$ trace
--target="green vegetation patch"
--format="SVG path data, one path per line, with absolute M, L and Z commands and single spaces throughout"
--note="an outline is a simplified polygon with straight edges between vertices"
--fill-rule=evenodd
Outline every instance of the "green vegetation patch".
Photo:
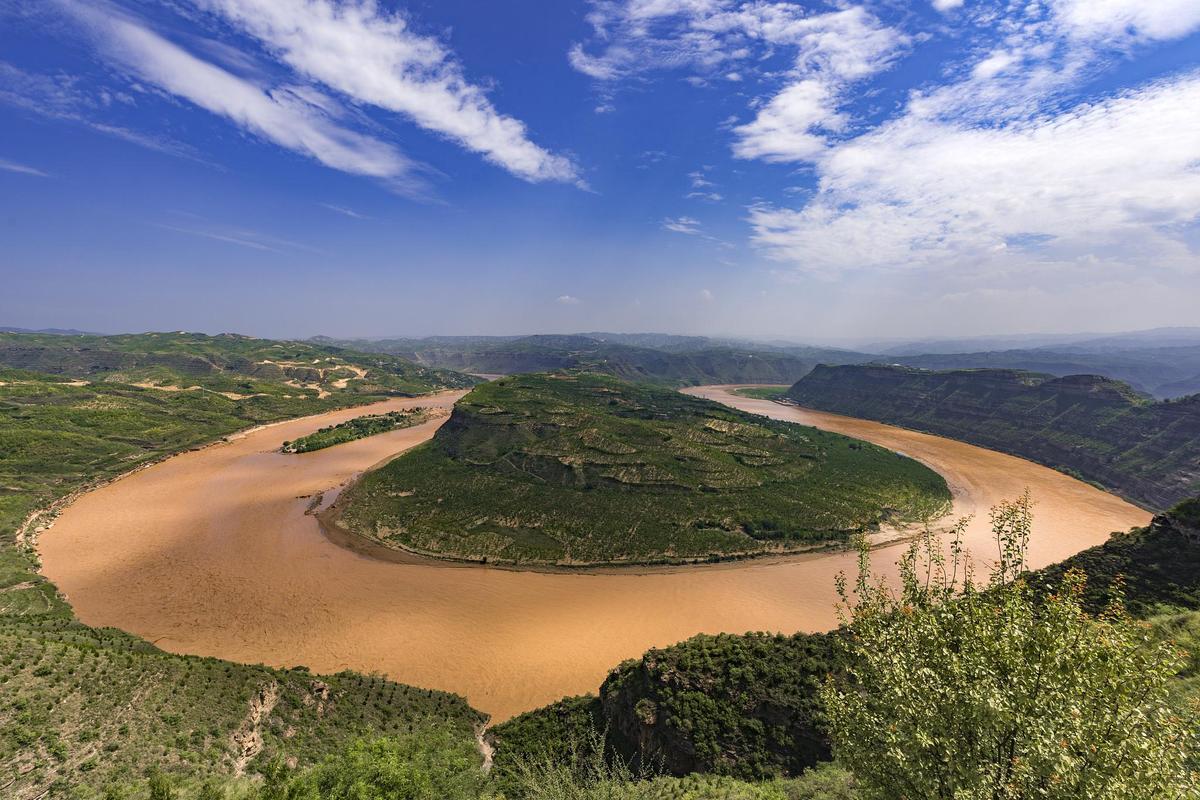
M 442 556 L 527 564 L 582 564 L 676 561 L 790 551 L 838 541 L 886 522 L 905 522 L 943 514 L 951 497 L 942 477 L 915 461 L 868 443 L 790 423 L 778 422 L 668 390 L 585 372 L 512 376 L 476 388 L 460 402 L 433 440 L 367 475 L 340 502 L 344 523 L 355 531 L 389 544 Z
M 315 762 L 358 737 L 444 731 L 469 750 L 482 717 L 458 697 L 350 673 L 316 677 L 303 669 L 283 670 L 163 653 L 141 639 L 110 629 L 93 629 L 78 623 L 53 585 L 39 574 L 29 538 L 54 517 L 35 513 L 68 495 L 172 453 L 196 447 L 252 425 L 366 403 L 409 390 L 432 391 L 472 380 L 414 367 L 409 384 L 396 373 L 373 382 L 366 361 L 355 365 L 369 377 L 346 380 L 326 372 L 324 389 L 297 390 L 286 373 L 251 375 L 221 368 L 184 383 L 179 367 L 147 367 L 164 380 L 176 375 L 179 391 L 132 386 L 101 367 L 117 356 L 87 349 L 121 339 L 125 359 L 158 360 L 173 348 L 203 349 L 203 362 L 245 365 L 243 349 L 265 347 L 299 356 L 288 344 L 229 337 L 163 335 L 139 337 L 0 337 L 0 358 L 59 359 L 57 375 L 0 366 L 0 795 L 6 798 L 95 797 L 113 783 L 144 787 L 147 770 L 156 770 L 171 786 L 189 786 L 206 776 L 232 775 L 243 765 L 249 775 L 277 760 L 301 766 Z M 264 709 L 254 726 L 251 710 L 257 703 Z M 134 340 L 158 350 L 137 351 Z M 252 381 L 250 387 L 228 381 Z
M 478 381 L 466 375 L 424 366 L 398 356 L 381 353 L 363 353 L 327 345 L 253 338 L 234 334 L 209 335 L 179 332 L 100 336 L 90 335 L 70 336 L 0 333 L 0 365 L 96 382 L 110 382 L 162 387 L 163 391 L 217 394 L 231 400 L 267 397 L 279 399 L 325 399 L 333 395 L 388 396 L 414 396 L 445 388 L 467 388 Z
M 614 668 L 600 688 L 598 696 L 572 697 L 506 721 L 493 730 L 496 741 L 495 770 L 502 786 L 531 758 L 567 762 L 572 758 L 571 745 L 591 730 L 604 731 L 610 754 L 643 769 L 675 775 L 702 773 L 726 775 L 752 781 L 797 774 L 831 756 L 817 692 L 828 676 L 845 671 L 844 648 L 837 646 L 838 634 L 798 634 L 790 636 L 753 633 L 742 635 L 700 635 L 666 648 L 653 649 Z
M 296 454 L 309 452 L 388 432 L 421 424 L 429 420 L 432 416 L 428 409 L 416 407 L 374 415 L 364 415 L 333 426 L 328 426 L 308 435 L 292 441 L 283 443 L 282 452 Z
M 788 385 L 770 385 L 768 386 L 754 386 L 735 388 L 732 393 L 739 396 L 755 399 L 772 400 L 782 398 L 789 387 Z
M 54 796 L 87 795 L 81 787 L 98 789 L 112 783 L 137 783 L 150 767 L 177 782 L 260 769 L 277 759 L 300 765 L 313 763 L 366 733 L 397 736 L 443 730 L 461 747 L 473 752 L 473 731 L 484 719 L 460 697 L 348 672 L 330 676 L 313 675 L 303 668 L 284 670 L 160 652 L 144 641 L 114 630 L 87 628 L 64 617 L 0 618 L 0 785 L 9 782 L 10 795 L 35 797 L 49 788 Z
M 838 646 L 839 632 L 782 636 L 762 634 L 699 636 L 665 648 L 655 649 L 614 669 L 595 695 L 566 699 L 515 717 L 493 728 L 497 748 L 494 767 L 502 784 L 529 759 L 570 761 L 570 745 L 590 729 L 604 732 L 607 751 L 678 773 L 695 771 L 749 778 L 793 774 L 830 753 L 826 722 L 817 693 L 827 676 L 843 677 L 850 662 L 845 648 Z M 1155 634 L 1171 640 L 1185 651 L 1189 662 L 1173 681 L 1174 707 L 1186 712 L 1200 702 L 1200 545 L 1178 526 L 1200 503 L 1200 498 L 1180 505 L 1145 528 L 1114 534 L 1108 541 L 1027 577 L 1030 584 L 1044 590 L 1060 587 L 1068 570 L 1079 570 L 1088 577 L 1082 605 L 1091 614 L 1103 613 L 1119 586 L 1131 614 L 1153 620 Z

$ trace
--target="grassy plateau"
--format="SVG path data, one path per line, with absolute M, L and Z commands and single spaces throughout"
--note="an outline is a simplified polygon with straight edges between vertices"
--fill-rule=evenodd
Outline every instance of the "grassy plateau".
M 915 461 L 864 442 L 802 426 L 770 420 L 676 392 L 587 372 L 511 376 L 476 388 L 462 400 L 432 441 L 368 474 L 338 502 L 343 525 L 387 544 L 445 557 L 533 565 L 573 565 L 668 562 L 791 551 L 843 541 L 852 533 L 872 530 L 886 522 L 904 523 L 944 513 L 951 498 L 943 478 Z

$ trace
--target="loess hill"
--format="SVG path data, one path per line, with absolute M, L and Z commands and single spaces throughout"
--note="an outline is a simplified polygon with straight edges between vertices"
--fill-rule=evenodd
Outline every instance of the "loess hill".
M 233 400 L 254 399 L 272 401 L 354 395 L 365 397 L 402 395 L 413 396 L 444 388 L 466 388 L 478 382 L 466 375 L 424 366 L 394 355 L 360 352 L 311 343 L 260 339 L 237 334 L 153 333 L 104 336 L 0 333 L 0 366 L 85 380 L 91 383 L 118 383 L 144 388 L 217 394 Z
M 53 584 L 39 573 L 32 538 L 54 521 L 54 504 L 67 496 L 159 458 L 215 440 L 249 426 L 380 400 L 392 395 L 462 386 L 472 379 L 373 356 L 313 351 L 287 342 L 163 334 L 121 338 L 119 356 L 111 339 L 0 335 L 0 359 L 31 359 L 59 374 L 0 368 L 0 798 L 19 800 L 52 797 L 140 797 L 147 769 L 162 771 L 177 787 L 208 777 L 264 769 L 276 760 L 303 768 L 365 735 L 446 734 L 469 749 L 483 717 L 459 697 L 352 673 L 319 677 L 302 668 L 284 670 L 164 653 L 142 639 L 111 629 L 89 628 L 78 621 Z M 161 378 L 196 390 L 155 389 L 126 383 L 111 369 L 116 361 L 155 365 Z M 305 359 L 316 374 L 246 373 L 270 351 L 277 361 Z M 172 350 L 189 352 L 182 364 L 197 358 L 195 370 L 163 366 Z M 107 786 L 137 783 L 137 793 L 104 795 Z M 298 377 L 315 386 L 297 389 Z
M 336 505 L 343 526 L 390 546 L 451 558 L 537 565 L 667 562 L 782 552 L 844 541 L 852 533 L 871 530 L 883 522 L 905 522 L 943 514 L 951 497 L 943 478 L 919 463 L 890 451 L 846 437 L 760 417 L 668 390 L 589 373 L 517 375 L 477 387 L 462 400 L 432 441 L 364 476 Z

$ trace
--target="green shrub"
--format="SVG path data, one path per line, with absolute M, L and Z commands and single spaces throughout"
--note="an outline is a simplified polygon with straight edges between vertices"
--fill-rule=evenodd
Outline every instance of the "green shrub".
M 1196 717 L 1170 706 L 1171 678 L 1184 666 L 1178 649 L 1154 639 L 1147 625 L 1131 618 L 1117 599 L 1097 616 L 1084 609 L 1085 576 L 1070 570 L 1057 587 L 1034 587 L 1026 574 L 1024 556 L 1032 523 L 1029 496 L 993 509 L 992 518 L 1000 555 L 987 583 L 977 585 L 956 536 L 948 558 L 930 533 L 900 560 L 901 589 L 897 594 L 872 577 L 865 543 L 854 589 L 840 583 L 848 626 L 853 630 L 850 688 L 830 681 L 823 691 L 836 756 L 855 773 L 864 799 L 953 797 L 957 800 L 1014 800 L 1018 798 L 1128 800 L 1190 796 L 1198 789 L 1187 769 L 1187 757 L 1196 740 Z

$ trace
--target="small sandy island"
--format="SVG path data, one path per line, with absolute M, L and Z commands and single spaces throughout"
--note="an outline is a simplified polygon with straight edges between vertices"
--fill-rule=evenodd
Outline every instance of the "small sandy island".
M 419 405 L 449 408 L 461 391 L 328 413 L 260 428 L 218 445 L 172 458 L 80 497 L 39 540 L 45 573 L 68 597 L 83 622 L 127 629 L 168 650 L 283 666 L 305 664 L 322 673 L 348 668 L 382 672 L 397 681 L 459 693 L 499 720 L 571 694 L 594 691 L 608 670 L 622 660 L 701 632 L 823 630 L 835 625 L 833 575 L 854 565 L 850 554 L 821 554 L 774 562 L 746 562 L 681 570 L 584 574 L 540 573 L 422 563 L 392 563 L 363 556 L 328 541 L 309 510 L 316 495 L 342 485 L 364 469 L 429 438 L 446 418 L 298 456 L 278 453 L 281 443 L 357 416 Z M 874 423 L 734 396 L 727 387 L 703 387 L 688 391 L 750 411 L 861 437 L 919 459 L 945 476 L 955 495 L 955 513 L 975 513 L 967 543 L 983 557 L 991 556 L 985 511 L 993 504 L 1029 488 L 1038 502 L 1031 556 L 1035 565 L 1050 563 L 1105 540 L 1109 532 L 1147 523 L 1149 513 L 1067 476 L 1020 459 L 954 441 Z M 890 564 L 896 550 L 884 548 L 878 560 Z

